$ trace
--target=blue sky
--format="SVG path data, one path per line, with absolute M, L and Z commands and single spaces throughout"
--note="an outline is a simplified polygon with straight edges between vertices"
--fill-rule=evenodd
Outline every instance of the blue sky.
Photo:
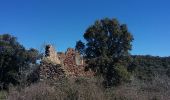
M 65 51 L 69 47 L 74 47 L 77 40 L 83 39 L 83 34 L 89 25 L 93 24 L 95 20 L 107 17 L 112 18 L 116 18 L 123 24 L 127 24 L 130 32 L 132 33 L 134 37 L 132 54 L 137 54 L 144 55 L 148 54 L 156 56 L 170 56 L 170 5 L 170 0 L 0 0 L 0 34 L 7 33 L 11 33 L 18 38 L 18 41 L 22 43 L 26 48 L 32 47 L 41 50 L 44 43 L 49 43 L 55 45 L 58 51 Z

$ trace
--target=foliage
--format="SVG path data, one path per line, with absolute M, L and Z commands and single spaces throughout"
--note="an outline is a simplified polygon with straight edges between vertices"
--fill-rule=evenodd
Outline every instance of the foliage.
M 121 66 L 117 66 L 115 67 L 115 71 L 116 71 L 118 76 L 116 77 L 120 77 L 118 79 L 122 80 L 119 82 L 123 81 L 127 81 L 130 80 L 130 74 L 125 67 L 124 69 L 124 66 L 119 65 Z
M 7 92 L 5 91 L 0 91 L 0 100 L 6 100 L 7 98 Z
M 38 51 L 35 49 L 26 50 L 17 40 L 16 37 L 14 37 L 9 34 L 3 34 L 1 35 L 0 36 L 0 49 L 1 47 L 0 54 L 0 82 L 2 86 L 1 88 L 7 88 L 10 83 L 12 83 L 14 85 L 19 84 L 24 78 L 27 73 L 26 70 L 29 69 L 29 65 L 32 64 L 36 64 L 36 60 L 40 57 Z
M 153 78 L 154 77 L 158 75 L 165 76 L 165 75 L 169 76 L 170 62 L 170 57 L 158 57 L 158 56 L 156 57 L 148 55 L 144 56 L 134 55 L 133 57 L 132 55 L 133 61 L 133 65 L 131 67 L 135 68 L 133 69 L 134 71 L 135 76 L 142 80 L 149 81 L 151 81 Z
M 108 82 L 108 85 L 112 85 L 113 81 L 119 81 L 119 79 L 118 77 L 117 79 L 117 75 L 119 72 L 117 74 L 116 68 L 115 70 L 117 64 L 122 64 L 126 61 L 125 58 L 128 58 L 129 54 L 129 49 L 130 51 L 132 46 L 131 44 L 133 37 L 128 30 L 126 25 L 124 24 L 120 24 L 116 19 L 112 19 L 104 18 L 106 19 L 98 20 L 92 25 L 88 28 L 84 34 L 84 39 L 87 41 L 84 43 L 80 41 L 78 41 L 76 45 L 76 49 L 79 50 L 80 53 L 84 53 L 84 55 L 86 58 L 86 63 L 88 64 L 88 68 L 92 69 L 92 70 L 98 74 L 102 74 Z M 116 84 L 121 83 L 119 82 Z M 126 68 L 126 67 L 127 66 L 123 67 Z
M 79 52 L 80 54 L 84 55 L 85 44 L 80 40 L 76 42 L 76 45 L 75 50 Z

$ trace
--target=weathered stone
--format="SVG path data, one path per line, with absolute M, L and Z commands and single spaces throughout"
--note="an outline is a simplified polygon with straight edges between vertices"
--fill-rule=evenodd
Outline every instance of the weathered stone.
M 46 58 L 53 62 L 53 63 L 60 64 L 61 63 L 56 52 L 54 47 L 51 45 L 47 45 L 46 48 L 45 54 Z
M 60 64 L 54 64 L 50 62 L 43 60 L 40 65 L 39 71 L 40 81 L 47 80 L 45 79 L 54 80 L 65 77 L 65 74 Z
M 63 74 L 67 77 L 72 77 L 85 76 L 90 77 L 94 75 L 94 73 L 90 71 L 85 71 L 85 64 L 82 56 L 72 48 L 68 48 L 66 52 L 65 53 L 59 52 L 57 53 L 53 47 L 51 45 L 47 45 L 46 47 L 45 56 L 42 61 L 41 64 L 40 72 L 41 80 L 46 79 L 58 79 L 56 78 Z

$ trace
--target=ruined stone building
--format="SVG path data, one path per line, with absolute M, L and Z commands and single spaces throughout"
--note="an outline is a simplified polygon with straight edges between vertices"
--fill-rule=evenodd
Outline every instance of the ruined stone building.
M 59 64 L 61 63 L 55 50 L 53 46 L 51 45 L 47 45 L 45 48 L 45 57 L 54 63 Z
M 55 48 L 51 45 L 47 45 L 45 48 L 45 56 L 42 61 L 40 68 L 40 77 L 44 79 L 48 78 L 52 78 L 60 76 L 62 75 L 58 75 L 64 73 L 64 76 L 69 77 L 88 76 L 87 77 L 93 76 L 92 75 L 94 74 L 90 71 L 85 71 L 84 61 L 82 56 L 72 48 L 68 48 L 66 52 L 56 52 Z M 46 62 L 43 61 L 45 60 Z M 53 65 L 50 64 L 52 63 Z

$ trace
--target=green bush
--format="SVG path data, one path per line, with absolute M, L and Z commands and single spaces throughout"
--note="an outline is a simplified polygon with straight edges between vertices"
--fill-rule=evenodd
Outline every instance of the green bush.
M 5 100 L 7 97 L 7 92 L 5 91 L 0 91 L 0 100 Z
M 116 66 L 115 69 L 116 72 L 119 78 L 120 82 L 127 81 L 129 81 L 131 76 L 130 74 L 124 66 L 118 65 L 120 66 Z

